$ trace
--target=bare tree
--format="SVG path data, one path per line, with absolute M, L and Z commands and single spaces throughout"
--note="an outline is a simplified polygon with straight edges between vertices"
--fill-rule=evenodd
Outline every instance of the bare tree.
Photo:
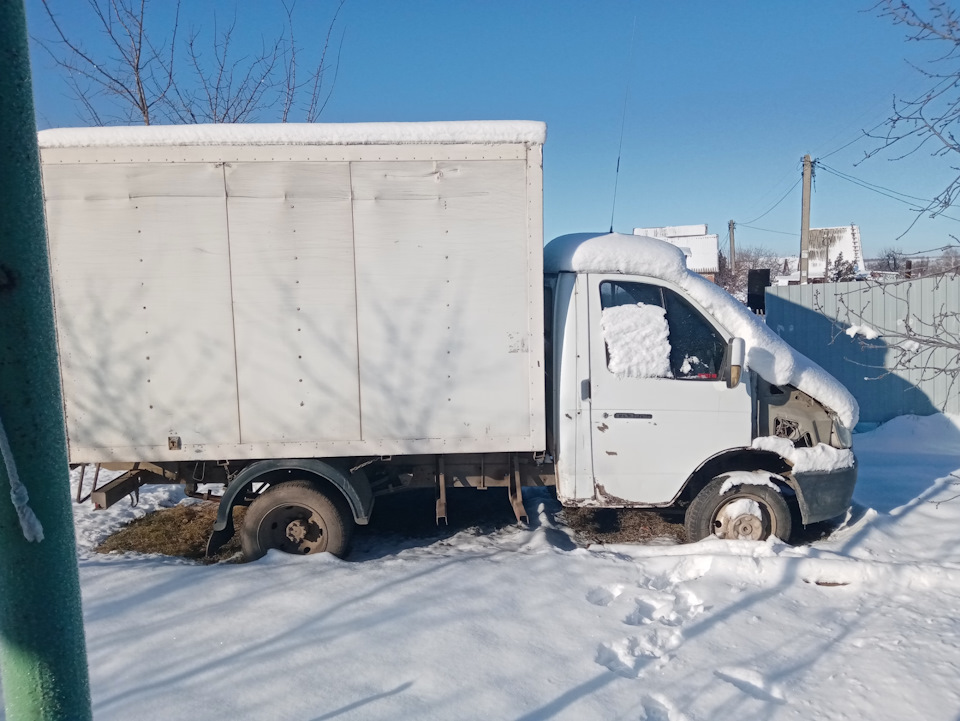
M 237 48 L 234 39 L 237 26 L 236 13 L 224 27 L 214 14 L 212 36 L 192 27 L 183 40 L 180 0 L 168 8 L 168 20 L 152 12 L 149 0 L 84 0 L 99 35 L 99 43 L 86 42 L 75 28 L 67 28 L 53 8 L 54 0 L 41 0 L 51 26 L 53 39 L 34 38 L 62 71 L 86 122 L 96 125 L 142 122 L 197 123 L 203 122 L 226 123 L 254 121 L 264 116 L 283 122 L 299 117 L 308 122 L 315 122 L 327 104 L 335 84 L 343 38 L 342 32 L 334 49 L 336 23 L 345 0 L 334 0 L 334 10 L 323 41 L 305 71 L 299 65 L 306 53 L 296 39 L 293 3 L 280 2 L 277 8 L 283 11 L 282 25 L 275 36 L 262 39 L 258 48 Z
M 940 256 L 931 262 L 931 272 L 940 273 L 955 273 L 960 272 L 960 250 L 953 247 L 947 247 L 942 252 Z
M 893 247 L 886 247 L 881 250 L 879 257 L 870 260 L 868 266 L 871 270 L 875 270 L 891 272 L 901 272 L 904 266 L 905 254 L 901 248 Z
M 721 253 L 718 273 L 716 279 L 717 284 L 742 301 L 746 299 L 748 271 L 759 269 L 770 269 L 772 277 L 780 274 L 783 268 L 783 260 L 775 253 L 766 247 L 745 247 L 737 249 L 735 270 L 730 268 L 727 258 Z
M 892 150 L 895 159 L 903 158 L 922 149 L 937 157 L 954 158 L 960 155 L 960 140 L 955 136 L 960 123 L 960 13 L 946 0 L 927 0 L 926 7 L 920 10 L 904 0 L 880 0 L 874 7 L 881 16 L 907 28 L 909 42 L 930 43 L 936 46 L 933 58 L 922 67 L 913 65 L 928 82 L 928 89 L 918 96 L 906 99 L 894 96 L 891 116 L 884 124 L 885 132 L 866 134 L 880 142 L 866 157 Z M 923 213 L 934 217 L 950 208 L 960 196 L 960 166 L 950 165 L 953 176 L 944 189 L 917 215 L 917 220 Z

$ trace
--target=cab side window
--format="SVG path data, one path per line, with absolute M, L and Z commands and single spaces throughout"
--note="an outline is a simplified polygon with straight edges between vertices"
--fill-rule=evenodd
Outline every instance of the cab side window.
M 626 305 L 646 304 L 663 306 L 661 288 L 657 286 L 639 283 L 605 281 L 600 285 L 601 309 Z
M 655 306 L 663 309 L 668 330 L 669 356 L 669 371 L 665 367 L 655 373 L 625 373 L 640 377 L 660 377 L 687 380 L 716 380 L 720 376 L 726 344 L 725 340 L 701 314 L 684 298 L 670 289 L 650 284 L 619 281 L 603 281 L 600 286 L 601 311 L 622 306 Z M 622 374 L 622 365 L 615 362 L 625 354 L 634 354 L 641 349 L 626 349 L 615 347 L 624 339 L 604 332 L 607 349 L 608 369 Z M 646 363 L 643 368 L 657 367 Z
M 726 344 L 724 340 L 697 310 L 696 310 L 682 297 L 670 290 L 664 289 L 671 344 L 671 366 L 676 378 L 715 380 L 720 376 Z

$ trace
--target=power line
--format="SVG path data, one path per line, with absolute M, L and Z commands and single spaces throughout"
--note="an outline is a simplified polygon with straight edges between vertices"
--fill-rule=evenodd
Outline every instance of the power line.
M 768 197 L 776 197 L 776 193 L 779 193 L 784 184 L 789 182 L 789 177 L 795 173 L 800 164 L 796 164 L 777 179 L 777 181 L 769 186 L 768 190 L 746 209 L 752 213 L 757 207 L 762 207 L 768 202 Z
M 832 151 L 820 157 L 823 158 L 829 157 L 832 155 L 846 148 L 865 137 L 865 134 L 861 134 L 850 141 L 846 143 Z
M 843 173 L 823 164 L 817 163 L 824 171 L 846 181 L 906 205 L 916 212 L 923 212 L 930 211 L 937 203 L 929 199 L 913 196 L 867 182 Z M 935 215 L 960 223 L 960 219 L 939 212 Z M 911 200 L 925 204 L 919 205 Z M 954 207 L 952 204 L 945 207 Z
M 937 252 L 942 252 L 949 249 L 957 249 L 957 245 L 947 245 L 942 247 L 926 250 L 907 253 L 902 253 L 903 256 L 912 256 L 923 255 L 928 253 Z
M 818 158 L 818 161 L 837 153 L 858 141 L 871 137 L 870 134 L 888 122 L 886 119 L 866 131 L 861 130 L 860 134 L 848 142 Z
M 886 192 L 903 198 L 907 198 L 929 204 L 933 202 L 928 199 L 910 195 L 868 182 L 841 172 L 836 169 L 824 164 L 818 159 L 817 164 L 827 172 L 871 190 L 878 192 Z
M 737 223 L 738 226 L 760 231 L 797 237 L 799 237 L 799 233 L 794 233 L 769 229 L 761 228 L 753 226 L 747 224 L 743 224 Z
M 795 188 L 800 184 L 802 177 L 800 177 L 777 202 L 766 211 L 764 213 L 748 222 L 739 224 L 749 228 L 749 223 L 753 223 L 761 219 L 774 210 L 782 201 L 786 199 Z

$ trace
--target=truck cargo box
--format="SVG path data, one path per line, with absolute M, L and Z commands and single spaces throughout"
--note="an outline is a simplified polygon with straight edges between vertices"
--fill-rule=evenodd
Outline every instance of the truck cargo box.
M 72 129 L 40 132 L 44 187 L 70 462 L 244 459 L 542 450 L 545 444 L 542 282 L 542 124 L 522 122 L 331 125 L 209 126 Z

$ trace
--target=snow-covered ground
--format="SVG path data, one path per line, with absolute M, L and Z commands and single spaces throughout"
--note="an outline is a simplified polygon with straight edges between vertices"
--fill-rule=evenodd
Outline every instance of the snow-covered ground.
M 293 557 L 272 553 L 254 564 L 205 566 L 163 557 L 97 555 L 90 549 L 126 517 L 180 499 L 168 489 L 144 493 L 139 510 L 122 503 L 105 513 L 76 508 L 77 533 L 95 717 L 99 720 L 200 719 L 631 719 L 648 721 L 786 719 L 957 719 L 960 708 L 960 475 L 960 417 L 902 417 L 855 439 L 861 470 L 854 512 L 828 540 L 797 548 L 771 543 L 705 541 L 691 545 L 578 547 L 556 517 L 559 507 L 545 491 L 525 492 L 531 528 L 505 527 L 486 535 L 470 529 L 439 540 L 410 539 L 397 545 L 365 545 L 349 563 L 327 556 Z

